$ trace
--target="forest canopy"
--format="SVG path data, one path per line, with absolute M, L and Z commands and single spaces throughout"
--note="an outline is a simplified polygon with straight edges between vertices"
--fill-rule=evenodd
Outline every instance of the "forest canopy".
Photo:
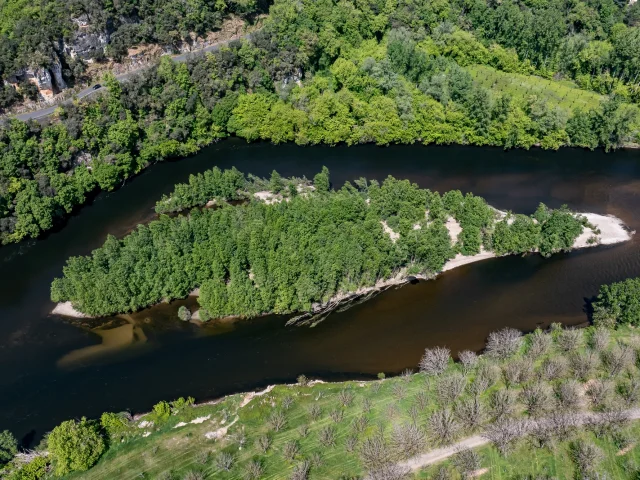
M 336 190 L 329 190 L 329 172 L 325 169 L 314 177 L 313 185 L 302 179 L 304 190 L 297 189 L 299 179 L 282 179 L 275 171 L 271 178 L 257 183 L 270 186 L 272 191 L 249 193 L 245 191 L 228 189 L 226 195 L 215 189 L 232 177 L 237 185 L 256 185 L 235 170 L 207 172 L 188 184 L 217 191 L 218 208 L 193 208 L 189 215 L 163 216 L 147 225 L 142 225 L 121 240 L 109 235 L 104 245 L 88 256 L 69 258 L 62 277 L 53 281 L 51 292 L 53 302 L 71 301 L 75 308 L 89 315 L 105 315 L 136 310 L 161 301 L 184 297 L 199 286 L 202 320 L 233 315 L 251 317 L 266 313 L 308 312 L 337 294 L 352 292 L 400 273 L 433 276 L 442 270 L 444 264 L 458 253 L 469 255 L 493 248 L 500 254 L 540 251 L 546 255 L 571 248 L 575 239 L 582 231 L 583 220 L 564 208 L 552 211 L 541 205 L 533 219 L 511 222 L 509 216 L 503 218 L 480 197 L 453 190 L 442 195 L 390 176 L 381 183 L 361 179 Z M 450 218 L 461 224 L 462 232 L 456 242 L 445 225 Z M 179 184 L 170 198 L 186 198 L 185 206 L 194 206 L 193 198 L 174 195 L 190 187 Z M 234 206 L 223 203 L 225 199 L 246 198 L 246 202 Z M 204 197 L 196 204 L 204 205 L 209 198 Z
M 99 190 L 113 190 L 154 162 L 190 155 L 211 143 L 233 134 L 249 141 L 294 142 L 300 145 L 374 143 L 381 145 L 400 143 L 495 145 L 507 148 L 559 148 L 563 146 L 612 149 L 640 142 L 639 80 L 640 76 L 640 35 L 634 7 L 620 6 L 611 0 L 566 3 L 557 0 L 533 3 L 475 1 L 464 5 L 455 0 L 439 4 L 406 1 L 391 7 L 381 0 L 351 2 L 279 0 L 272 5 L 263 27 L 248 40 L 235 42 L 215 52 L 178 64 L 164 56 L 160 63 L 120 84 L 112 76 L 103 80 L 109 93 L 85 102 L 63 105 L 49 125 L 12 121 L 0 127 L 0 242 L 4 244 L 37 237 L 54 227 Z M 156 3 L 126 7 L 150 12 Z

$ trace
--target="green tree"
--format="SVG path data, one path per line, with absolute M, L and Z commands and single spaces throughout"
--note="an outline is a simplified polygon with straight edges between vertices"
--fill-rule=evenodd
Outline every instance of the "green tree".
M 48 438 L 48 446 L 53 462 L 56 474 L 61 476 L 76 471 L 86 471 L 95 464 L 106 449 L 106 444 L 97 424 L 83 417 L 80 421 L 68 420 L 53 429 Z
M 328 168 L 325 166 L 323 166 L 321 172 L 315 175 L 313 181 L 316 191 L 321 192 L 328 192 L 330 188 L 330 177 Z
M 5 431 L 0 432 L 0 466 L 5 464 L 9 462 L 16 455 L 17 451 L 17 447 L 18 443 L 14 436 L 7 430 L 3 430 Z

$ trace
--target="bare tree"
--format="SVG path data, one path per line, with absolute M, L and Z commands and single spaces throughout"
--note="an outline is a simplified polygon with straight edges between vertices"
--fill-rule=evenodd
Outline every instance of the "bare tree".
M 611 408 L 605 408 L 600 414 L 588 416 L 585 422 L 586 427 L 595 433 L 594 434 L 598 437 L 603 437 L 607 435 L 611 435 L 620 431 L 629 421 L 629 417 L 628 412 L 616 407 Z
M 452 476 L 451 477 L 451 473 L 446 465 L 439 466 L 432 480 L 451 480 Z
M 585 390 L 585 394 L 591 403 L 593 407 L 600 407 L 604 405 L 607 401 L 612 390 L 612 384 L 609 380 L 594 379 L 589 382 Z
M 295 440 L 290 440 L 283 445 L 282 454 L 285 459 L 291 462 L 300 451 L 300 447 L 299 443 Z
M 464 399 L 455 405 L 454 412 L 459 422 L 466 428 L 472 431 L 478 428 L 482 423 L 484 419 L 484 408 L 479 398 L 474 396 L 475 397 Z
M 230 471 L 234 463 L 235 459 L 233 455 L 227 452 L 221 452 L 216 458 L 215 464 L 217 468 L 223 471 Z
M 492 424 L 488 427 L 484 435 L 488 439 L 494 444 L 501 454 L 506 455 L 512 447 L 515 441 L 524 436 L 529 432 L 530 426 L 530 422 L 527 420 L 521 420 L 507 419 Z
M 450 359 L 450 350 L 442 347 L 434 347 L 436 348 L 426 349 L 424 354 L 420 362 L 420 371 L 425 373 L 430 376 L 434 376 L 439 375 L 447 369 Z
M 380 466 L 368 471 L 368 478 L 372 480 L 403 480 L 408 478 L 410 472 L 409 468 L 405 467 L 395 464 L 391 463 Z
M 354 435 L 349 435 L 345 440 L 345 447 L 346 451 L 350 453 L 354 451 L 356 447 L 358 442 L 358 438 L 357 434 L 352 434 Z
M 407 389 L 405 384 L 400 382 L 394 382 L 392 386 L 392 390 L 395 397 L 399 400 L 400 400 L 404 399 L 405 395 L 406 395 Z
M 492 393 L 489 400 L 492 416 L 498 421 L 502 421 L 511 416 L 515 413 L 517 400 L 516 393 L 513 391 L 505 389 L 500 389 L 493 392 Z
M 458 357 L 460 362 L 462 366 L 463 372 L 466 375 L 472 371 L 476 367 L 478 363 L 478 357 L 475 352 L 468 350 L 463 350 L 465 351 L 459 352 Z
M 552 337 L 547 333 L 538 328 L 532 333 L 528 337 L 528 348 L 527 352 L 530 357 L 537 358 L 546 353 L 549 349 L 552 343 Z
M 598 447 L 591 443 L 584 440 L 577 440 L 570 445 L 571 457 L 577 469 L 584 478 L 595 470 L 603 458 L 603 453 Z
M 602 352 L 601 356 L 603 364 L 609 374 L 613 377 L 617 376 L 622 370 L 633 362 L 634 358 L 634 354 L 633 350 L 630 346 L 620 342 L 609 350 L 606 350 Z
M 389 446 L 385 441 L 383 435 L 375 435 L 364 440 L 361 445 L 359 452 L 362 463 L 365 469 L 370 471 L 382 466 L 393 463 L 394 459 L 393 453 Z
M 601 327 L 596 327 L 593 331 L 589 340 L 589 346 L 596 351 L 601 352 L 605 350 L 608 347 L 610 339 L 610 333 L 608 329 Z
M 592 351 L 587 350 L 585 353 L 575 352 L 571 354 L 569 359 L 571 368 L 575 376 L 584 381 L 589 378 L 598 365 L 598 359 Z
M 272 442 L 272 438 L 268 435 L 261 435 L 256 441 L 257 446 L 259 451 L 262 453 L 266 453 L 270 447 Z
M 338 394 L 338 400 L 343 407 L 349 407 L 352 403 L 354 399 L 354 395 L 352 391 L 347 389 L 342 389 Z
M 503 369 L 503 377 L 506 384 L 509 387 L 529 381 L 533 375 L 533 366 L 531 361 L 527 359 L 514 359 L 506 364 Z
M 539 373 L 541 378 L 549 381 L 554 380 L 560 378 L 566 374 L 568 368 L 568 364 L 567 360 L 563 357 L 555 357 L 551 358 L 548 358 L 543 361 L 540 367 Z
M 485 392 L 487 388 L 495 384 L 500 376 L 500 371 L 497 366 L 484 363 L 482 363 L 478 368 L 474 379 L 470 386 L 470 394 L 477 396 Z
M 426 408 L 429 403 L 429 397 L 426 391 L 421 391 L 416 394 L 415 401 L 416 399 L 416 404 L 421 411 L 422 411 Z
M 322 411 L 321 407 L 318 404 L 314 403 L 310 406 L 309 411 L 309 413 L 312 420 L 315 421 L 319 419 L 321 415 Z
M 414 404 L 409 407 L 408 413 L 414 425 L 417 425 L 420 417 L 420 410 L 416 404 Z
M 486 350 L 490 355 L 499 359 L 505 359 L 518 352 L 522 344 L 522 333 L 516 329 L 510 328 L 505 328 L 498 331 L 490 333 L 487 341 Z
M 413 370 L 409 368 L 405 369 L 404 369 L 401 374 L 401 378 L 407 383 L 409 383 L 411 381 L 413 374 Z
M 309 474 L 311 467 L 309 460 L 304 460 L 299 463 L 295 465 L 289 480 L 306 480 L 309 478 Z
M 451 403 L 452 403 L 463 393 L 467 383 L 466 377 L 456 371 L 454 373 L 441 377 L 436 384 L 436 390 L 439 401 L 442 406 L 446 406 Z
M 581 388 L 580 384 L 575 380 L 571 379 L 557 385 L 555 391 L 560 407 L 566 410 L 574 410 L 580 408 L 582 404 Z
M 637 378 L 630 374 L 626 379 L 624 379 L 618 383 L 617 387 L 617 391 L 618 395 L 622 398 L 626 405 L 631 406 L 637 404 L 640 397 L 640 382 Z
M 475 450 L 469 449 L 459 449 L 453 457 L 453 464 L 461 473 L 463 479 L 473 478 L 474 472 L 481 468 L 481 457 Z
M 532 416 L 537 417 L 550 410 L 553 406 L 552 395 L 550 387 L 546 384 L 541 382 L 534 382 L 534 383 L 526 385 L 521 392 L 521 397 L 527 409 L 528 413 Z
M 352 430 L 355 434 L 359 434 L 365 431 L 369 423 L 368 419 L 365 415 L 361 415 L 353 420 L 352 425 Z
M 431 434 L 434 439 L 439 441 L 443 444 L 447 444 L 451 443 L 459 432 L 459 426 L 451 410 L 446 408 L 434 412 L 430 419 L 429 424 Z
M 414 424 L 410 423 L 400 425 L 394 425 L 391 437 L 391 446 L 397 458 L 406 459 L 423 451 L 426 445 L 426 440 L 424 432 Z
M 301 437 L 304 438 L 308 436 L 309 432 L 309 425 L 305 423 L 306 424 L 302 424 L 298 427 L 298 431 Z
M 292 396 L 286 396 L 281 400 L 282 409 L 286 411 L 287 410 L 291 407 L 294 402 L 294 400 Z
M 331 420 L 335 423 L 337 423 L 341 422 L 344 417 L 344 411 L 340 408 L 336 408 L 330 412 L 330 416 Z
M 581 425 L 580 416 L 575 412 L 567 412 L 565 413 L 556 411 L 551 413 L 546 419 L 556 436 L 562 439 L 566 439 L 572 434 L 575 429 Z
M 272 429 L 276 432 L 278 432 L 284 428 L 286 424 L 286 418 L 283 412 L 279 410 L 274 410 L 269 417 L 268 422 Z
M 368 397 L 364 397 L 362 401 L 362 410 L 364 413 L 368 413 L 370 412 L 372 407 L 371 402 L 371 401 Z
M 243 475 L 246 480 L 256 480 L 260 478 L 264 473 L 264 467 L 261 461 L 253 459 L 249 462 L 245 468 L 244 475 Z
M 336 441 L 336 432 L 334 427 L 330 426 L 327 426 L 322 428 L 319 432 L 319 440 L 322 445 L 326 447 L 334 446 Z
M 554 437 L 554 430 L 553 425 L 550 420 L 546 418 L 531 422 L 528 433 L 530 439 L 534 446 L 541 448 L 549 446 L 552 444 Z
M 565 352 L 571 352 L 577 350 L 581 346 L 583 339 L 583 334 L 581 330 L 575 329 L 567 329 L 559 332 L 556 339 L 556 343 L 561 350 Z

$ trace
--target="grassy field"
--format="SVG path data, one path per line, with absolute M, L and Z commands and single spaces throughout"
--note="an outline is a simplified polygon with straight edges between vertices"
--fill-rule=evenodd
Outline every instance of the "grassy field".
M 501 72 L 489 66 L 475 65 L 466 67 L 478 84 L 495 92 L 511 94 L 516 100 L 520 99 L 524 101 L 528 97 L 534 95 L 547 101 L 550 106 L 557 106 L 569 113 L 578 108 L 585 110 L 596 109 L 604 97 L 594 92 L 583 90 L 577 87 L 573 82 L 549 80 L 540 77 Z
M 481 447 L 477 450 L 482 459 L 482 467 L 487 468 L 487 472 L 479 476 L 484 480 L 543 479 L 575 479 L 575 468 L 571 459 L 570 440 L 558 442 L 553 449 L 533 447 L 530 443 L 523 442 L 507 457 L 503 456 L 492 446 Z M 604 458 L 599 466 L 598 471 L 601 475 L 600 479 L 621 480 L 634 480 L 638 478 L 638 468 L 640 464 L 640 445 L 634 443 L 632 448 L 620 449 L 610 437 L 598 438 L 592 434 L 581 432 L 579 437 L 587 440 L 598 446 L 604 454 Z M 432 479 L 443 465 L 451 474 L 452 479 L 457 478 L 453 461 L 449 459 L 436 466 L 423 469 L 416 478 L 423 479 Z M 636 439 L 640 439 L 640 423 L 636 421 L 630 429 L 630 435 Z
M 366 474 L 359 452 L 366 440 L 381 434 L 392 445 L 395 427 L 415 423 L 425 434 L 426 442 L 419 451 L 428 451 L 441 445 L 440 437 L 433 429 L 431 421 L 435 413 L 470 398 L 473 385 L 486 376 L 495 378 L 479 395 L 489 423 L 493 421 L 490 398 L 497 391 L 519 394 L 513 416 L 526 418 L 530 414 L 522 400 L 522 386 L 543 377 L 544 366 L 552 360 L 565 364 L 576 351 L 585 351 L 589 330 L 581 330 L 578 337 L 579 347 L 567 350 L 557 332 L 545 336 L 556 339 L 546 353 L 534 356 L 525 344 L 516 355 L 500 360 L 480 356 L 479 365 L 463 376 L 461 364 L 450 362 L 445 373 L 432 377 L 421 373 L 368 382 L 320 383 L 305 385 L 275 386 L 259 394 L 239 394 L 227 397 L 216 403 L 183 408 L 160 423 L 150 414 L 132 422 L 122 440 L 114 439 L 110 448 L 90 471 L 69 475 L 68 479 L 170 479 L 181 480 L 258 478 L 263 479 L 290 479 L 297 466 L 306 461 L 311 467 L 308 479 L 336 479 L 363 478 Z M 489 479 L 542 478 L 574 478 L 576 470 L 569 454 L 569 443 L 578 438 L 584 438 L 599 446 L 604 454 L 597 471 L 612 479 L 635 479 L 640 471 L 640 427 L 636 422 L 597 438 L 585 428 L 580 428 L 569 438 L 556 438 L 551 447 L 534 448 L 528 439 L 519 440 L 511 454 L 504 457 L 492 446 L 480 447 L 481 467 L 489 469 L 481 477 Z M 620 371 L 613 376 L 604 362 L 595 368 L 589 378 L 611 379 L 623 383 L 638 376 L 637 358 L 640 347 L 639 337 L 630 329 L 614 331 L 606 347 L 599 347 L 598 352 L 603 358 L 620 348 L 615 341 L 620 341 L 634 352 Z M 528 380 L 506 386 L 507 370 L 514 364 L 534 366 Z M 453 401 L 445 399 L 443 384 L 455 376 L 464 378 L 464 389 Z M 484 425 L 474 429 L 461 422 L 456 440 L 484 431 Z M 547 380 L 550 387 L 555 387 L 575 376 L 568 367 L 561 375 Z M 412 478 L 434 478 L 437 465 L 414 473 Z M 608 393 L 607 405 L 622 404 L 614 384 Z M 249 477 L 247 471 L 251 462 L 258 462 L 263 468 L 261 476 Z M 229 454 L 234 461 L 228 472 L 218 464 L 222 454 Z M 544 414 L 550 414 L 559 408 L 553 400 Z M 461 478 L 460 473 L 451 468 L 451 478 Z M 401 459 L 404 453 L 396 448 L 394 455 Z M 584 376 L 581 384 L 589 384 Z M 154 421 L 152 425 L 141 422 Z

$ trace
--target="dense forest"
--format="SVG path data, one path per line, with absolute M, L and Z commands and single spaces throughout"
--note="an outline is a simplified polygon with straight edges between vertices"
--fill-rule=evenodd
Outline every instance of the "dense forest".
M 619 6 L 611 0 L 585 2 L 487 3 L 483 0 L 472 2 L 350 2 L 277 0 L 263 26 L 250 41 L 237 41 L 219 51 L 176 65 L 167 58 L 121 85 L 111 77 L 104 81 L 109 93 L 86 103 L 64 105 L 49 125 L 13 121 L 0 128 L 0 241 L 6 243 L 36 237 L 53 227 L 97 190 L 111 190 L 153 162 L 193 154 L 205 145 L 232 134 L 250 140 L 293 141 L 301 145 L 373 142 L 380 145 L 398 143 L 499 145 L 509 148 L 574 146 L 611 149 L 639 141 L 638 79 L 640 72 L 640 30 L 637 26 L 637 6 Z M 523 79 L 540 86 L 534 95 Z M 554 79 L 573 78 L 583 89 L 569 82 Z
M 330 191 L 329 171 L 325 168 L 301 194 L 296 182 L 273 173 L 271 179 L 261 181 L 272 190 L 253 194 L 233 190 L 234 186 L 252 184 L 235 170 L 208 172 L 191 180 L 189 186 L 215 192 L 220 206 L 214 209 L 192 209 L 189 215 L 165 216 L 138 228 L 120 241 L 112 236 L 88 257 L 72 257 L 64 268 L 64 276 L 53 281 L 51 293 L 54 301 L 71 301 L 78 310 L 91 315 L 104 315 L 135 310 L 161 301 L 184 297 L 196 287 L 200 288 L 201 319 L 238 315 L 252 317 L 267 312 L 283 313 L 312 310 L 313 304 L 326 302 L 335 295 L 371 286 L 398 273 L 436 275 L 457 252 L 471 256 L 484 248 L 500 254 L 540 251 L 544 255 L 571 248 L 585 222 L 564 208 L 551 211 L 542 204 L 532 217 L 507 215 L 504 219 L 480 197 L 453 190 L 442 195 L 389 176 L 382 184 L 364 179 Z M 171 196 L 173 210 L 205 204 L 208 198 L 203 195 L 198 202 L 183 193 L 187 185 L 178 185 Z M 453 218 L 463 227 L 457 242 L 453 242 L 445 223 L 449 218 Z M 223 199 L 253 198 L 241 205 L 229 206 Z M 268 193 L 274 201 L 263 202 L 259 193 Z M 398 234 L 397 239 L 390 235 L 387 228 Z M 166 205 L 167 197 L 157 204 Z

